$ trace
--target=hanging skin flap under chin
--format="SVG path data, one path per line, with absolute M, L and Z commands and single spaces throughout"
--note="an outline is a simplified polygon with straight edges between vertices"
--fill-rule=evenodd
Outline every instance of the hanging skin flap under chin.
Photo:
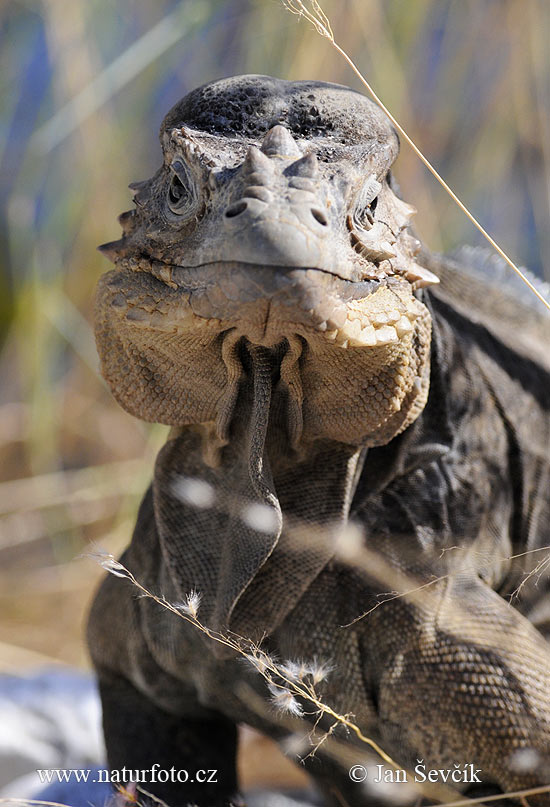
M 319 441 L 302 461 L 273 470 L 266 443 L 272 384 L 270 367 L 261 353 L 253 358 L 253 396 L 233 426 L 231 441 L 222 451 L 220 464 L 214 468 L 204 464 L 201 434 L 195 429 L 185 429 L 181 435 L 167 443 L 158 457 L 153 488 L 156 521 L 163 554 L 173 581 L 182 599 L 193 589 L 202 595 L 200 618 L 203 623 L 216 630 L 230 629 L 242 636 L 256 640 L 276 627 L 293 607 L 333 554 L 335 529 L 346 521 L 355 484 L 361 451 L 328 441 Z

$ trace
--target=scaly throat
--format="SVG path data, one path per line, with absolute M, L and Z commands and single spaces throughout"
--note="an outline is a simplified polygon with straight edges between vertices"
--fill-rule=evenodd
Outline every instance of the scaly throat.
M 282 448 L 282 443 L 286 442 L 291 452 L 297 448 L 303 433 L 303 417 L 302 413 L 303 395 L 299 362 L 304 349 L 304 341 L 296 336 L 283 340 L 274 348 L 268 348 L 250 343 L 235 331 L 225 333 L 221 351 L 227 374 L 227 385 L 218 402 L 215 432 L 219 445 L 225 445 L 230 439 L 232 421 L 239 416 L 250 421 L 255 447 L 262 441 L 261 450 L 268 439 L 268 429 L 276 448 Z
M 202 594 L 201 614 L 204 621 L 215 630 L 230 630 L 258 641 L 266 633 L 272 632 L 284 619 L 333 555 L 335 538 L 346 522 L 365 450 L 328 440 L 313 442 L 306 453 L 289 460 L 287 444 L 276 447 L 283 438 L 280 428 L 271 429 L 275 387 L 280 381 L 275 353 L 263 347 L 247 346 L 245 357 L 248 383 L 242 385 L 231 426 L 229 440 L 219 454 L 219 462 L 215 468 L 205 462 L 201 434 L 196 427 L 185 428 L 165 446 L 158 458 L 154 484 L 155 506 L 160 542 L 173 581 L 183 599 L 193 588 Z M 194 499 L 194 489 L 203 493 Z M 281 356 L 280 369 L 288 352 Z

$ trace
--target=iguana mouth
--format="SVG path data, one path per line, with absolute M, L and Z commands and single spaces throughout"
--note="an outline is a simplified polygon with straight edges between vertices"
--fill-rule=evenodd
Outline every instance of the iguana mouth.
M 134 262 L 130 272 L 122 270 L 125 282 L 117 282 L 117 272 L 109 286 L 121 289 L 111 301 L 119 314 L 140 328 L 176 332 L 205 329 L 212 334 L 233 329 L 253 343 L 271 347 L 292 335 L 319 340 L 343 348 L 371 348 L 392 345 L 413 334 L 416 320 L 423 314 L 423 306 L 413 295 L 410 283 L 398 275 L 368 278 L 361 281 L 351 281 L 322 269 L 298 267 L 263 266 L 239 262 L 219 261 L 193 267 L 184 267 L 145 259 L 137 268 Z M 162 282 L 162 301 L 156 305 L 154 293 L 126 293 L 130 287 L 144 282 L 144 274 L 149 275 L 149 283 Z M 121 261 L 117 264 L 122 268 L 126 262 Z
M 414 418 L 424 404 L 428 388 L 429 310 L 414 296 L 411 284 L 403 278 L 389 277 L 383 280 L 354 282 L 315 269 L 261 266 L 220 262 L 192 268 L 170 267 L 160 264 L 139 270 L 120 267 L 102 277 L 98 288 L 96 329 L 99 345 L 109 345 L 102 353 L 103 371 L 120 403 L 139 417 L 173 425 L 212 423 L 221 437 L 227 433 L 244 370 L 238 346 L 244 344 L 274 351 L 285 345 L 280 367 L 281 389 L 285 388 L 286 401 L 296 414 L 291 420 L 304 425 L 289 430 L 290 444 L 320 438 L 367 445 L 382 444 Z

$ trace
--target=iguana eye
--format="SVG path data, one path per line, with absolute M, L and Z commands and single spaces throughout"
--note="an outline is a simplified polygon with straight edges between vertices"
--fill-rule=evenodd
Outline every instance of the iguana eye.
M 191 184 L 187 168 L 183 162 L 178 160 L 171 164 L 173 175 L 169 187 L 167 197 L 167 204 L 171 212 L 178 216 L 182 216 L 192 208 L 194 200 L 193 194 L 191 190 Z
M 364 215 L 367 220 L 371 226 L 374 224 L 374 214 L 378 201 L 378 195 L 367 205 L 364 211 Z
M 179 177 L 175 175 L 172 180 L 169 191 L 169 202 L 171 210 L 174 212 L 181 206 L 186 194 L 185 188 Z
M 352 222 L 354 227 L 365 230 L 369 230 L 374 225 L 374 215 L 378 201 L 378 195 L 382 187 L 381 183 L 376 180 L 375 175 L 371 175 L 360 190 L 355 202 L 355 208 L 352 215 Z

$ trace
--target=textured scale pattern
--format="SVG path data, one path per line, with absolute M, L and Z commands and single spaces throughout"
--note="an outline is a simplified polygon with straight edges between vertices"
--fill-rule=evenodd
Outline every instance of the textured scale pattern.
M 550 517 L 550 323 L 545 313 L 508 291 L 501 272 L 476 273 L 480 255 L 467 252 L 455 260 L 433 255 L 416 240 L 409 224 L 415 208 L 400 199 L 390 170 L 398 150 L 397 136 L 381 112 L 357 92 L 335 85 L 247 76 L 221 80 L 194 90 L 169 112 L 160 130 L 164 164 L 151 179 L 134 184 L 135 209 L 121 216 L 122 237 L 101 247 L 115 267 L 99 281 L 95 327 L 103 373 L 119 403 L 134 416 L 174 427 L 158 459 L 124 563 L 145 587 L 177 603 L 200 591 L 200 619 L 209 629 L 241 635 L 282 662 L 330 661 L 331 671 L 318 688 L 324 701 L 341 714 L 353 714 L 358 727 L 403 766 L 412 769 L 420 758 L 433 770 L 473 765 L 496 793 L 550 782 L 550 580 L 547 559 Z M 240 804 L 235 766 L 237 723 L 248 723 L 284 743 L 305 735 L 317 717 L 304 701 L 304 718 L 273 709 L 266 681 L 232 651 L 137 593 L 129 581 L 109 576 L 92 607 L 88 639 L 100 681 L 108 759 L 114 768 L 217 769 L 217 783 L 151 783 L 148 789 L 172 807 Z M 324 718 L 318 726 L 332 735 L 305 763 L 330 805 L 375 804 L 377 793 L 349 780 L 349 765 L 365 761 L 366 748 Z M 532 803 L 550 804 L 548 793 Z

